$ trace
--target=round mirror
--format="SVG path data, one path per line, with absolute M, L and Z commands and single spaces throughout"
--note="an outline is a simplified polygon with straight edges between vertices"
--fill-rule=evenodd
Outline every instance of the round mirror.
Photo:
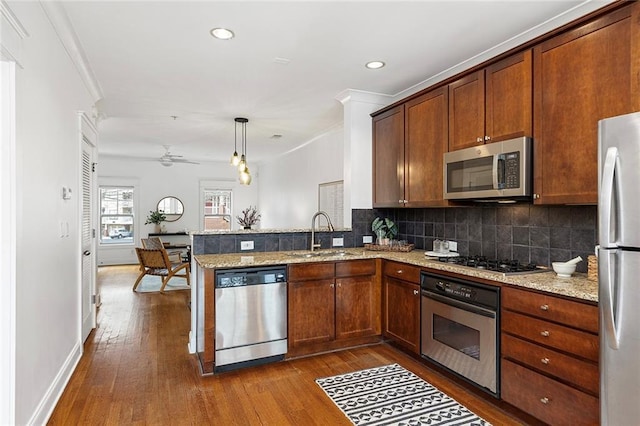
M 158 211 L 162 211 L 166 217 L 165 221 L 170 222 L 176 221 L 182 216 L 183 212 L 183 204 L 178 198 L 171 196 L 162 199 L 158 202 L 157 209 Z

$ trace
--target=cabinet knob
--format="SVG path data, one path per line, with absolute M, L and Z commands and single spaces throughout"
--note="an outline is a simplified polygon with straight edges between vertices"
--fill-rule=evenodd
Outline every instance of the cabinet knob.
M 544 311 L 548 311 L 549 310 L 549 306 L 546 304 L 544 304 L 540 306 L 540 309 Z
M 396 273 L 398 274 L 402 274 L 403 272 L 403 270 L 397 270 Z
M 419 291 L 417 290 L 413 290 L 413 294 L 416 295 L 420 294 L 419 293 Z
M 483 138 L 482 137 L 478 137 L 476 140 L 476 142 L 480 143 L 483 142 Z
M 540 198 L 540 194 L 533 194 L 533 199 L 538 199 Z
M 397 201 L 401 204 L 403 203 L 403 200 L 401 199 Z
M 332 282 L 330 285 L 330 288 L 334 288 L 334 284 Z
M 403 200 L 405 204 L 408 203 L 408 200 Z
M 546 358 L 543 358 L 539 361 L 542 361 L 540 362 L 546 365 L 548 365 L 550 361 L 549 359 L 545 357 Z
M 549 331 L 545 330 L 541 332 L 540 331 L 541 336 L 545 337 L 549 337 L 550 333 Z
M 491 137 L 487 135 L 484 137 L 485 142 L 486 141 L 490 141 L 491 139 Z
M 548 404 L 550 402 L 549 398 L 545 397 L 541 398 L 540 397 L 540 402 L 544 404 Z

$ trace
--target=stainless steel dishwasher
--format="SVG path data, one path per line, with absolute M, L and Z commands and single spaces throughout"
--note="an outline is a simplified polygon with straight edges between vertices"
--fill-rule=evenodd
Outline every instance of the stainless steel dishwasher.
M 287 350 L 287 296 L 286 267 L 282 266 L 259 267 L 217 270 L 215 276 L 215 363 L 214 372 L 226 371 L 247 366 L 282 360 Z

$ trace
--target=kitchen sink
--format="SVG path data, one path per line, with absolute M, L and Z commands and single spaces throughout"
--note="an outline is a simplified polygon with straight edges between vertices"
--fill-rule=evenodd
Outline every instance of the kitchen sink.
M 312 252 L 308 251 L 302 252 L 294 252 L 288 253 L 289 256 L 296 257 L 304 258 L 325 257 L 339 257 L 348 256 L 352 254 L 342 250 L 333 250 L 331 251 L 316 251 Z

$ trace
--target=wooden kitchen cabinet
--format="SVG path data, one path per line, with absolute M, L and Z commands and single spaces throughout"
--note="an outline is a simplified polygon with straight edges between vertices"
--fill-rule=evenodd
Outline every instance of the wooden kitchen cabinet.
M 401 207 L 404 196 L 404 105 L 400 105 L 373 118 L 373 207 Z
M 389 261 L 384 261 L 383 268 L 383 316 L 384 320 L 383 327 L 383 336 L 390 339 L 399 345 L 416 354 L 420 354 L 420 285 L 419 281 L 420 273 L 419 268 L 401 263 Z
M 598 120 L 630 112 L 639 107 L 638 74 L 640 67 L 640 46 L 637 41 L 640 36 L 638 13 L 638 5 L 633 2 L 630 6 L 620 9 L 575 29 L 559 35 L 534 47 L 534 156 L 534 203 L 539 204 L 595 204 L 597 200 L 597 158 Z
M 376 278 L 376 260 L 353 260 L 341 262 L 325 262 L 308 264 L 290 265 L 288 271 L 289 286 L 288 301 L 288 343 L 290 355 L 306 354 L 375 341 L 371 337 L 381 335 L 381 321 L 380 317 L 381 293 L 379 282 Z
M 465 76 L 449 85 L 449 137 L 448 152 L 492 142 L 532 135 L 532 55 L 530 49 L 513 55 L 484 69 Z
M 505 401 L 549 424 L 598 424 L 599 416 L 599 370 L 598 309 L 594 305 L 578 301 L 568 300 L 545 294 L 504 286 L 502 290 L 501 327 L 501 397 Z
M 448 121 L 447 116 L 448 94 L 445 86 L 431 91 L 381 114 L 373 117 L 373 165 L 374 207 L 421 207 L 445 206 L 449 203 L 443 199 L 443 172 L 442 157 L 448 146 Z

